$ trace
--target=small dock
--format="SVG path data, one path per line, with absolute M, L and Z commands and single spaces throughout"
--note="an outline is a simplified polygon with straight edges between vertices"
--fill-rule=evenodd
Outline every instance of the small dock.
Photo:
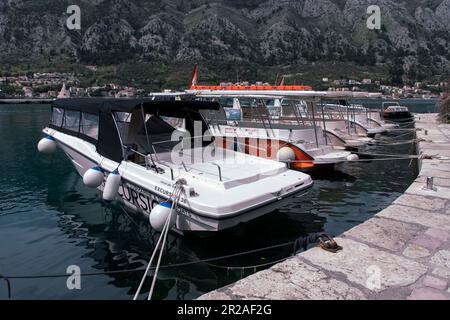
M 274 299 L 278 300 L 295 299 L 348 299 L 378 299 L 443 300 L 450 299 L 449 283 L 450 279 L 450 125 L 437 123 L 437 114 L 422 114 L 416 116 L 417 137 L 424 140 L 419 143 L 419 150 L 424 156 L 418 178 L 393 204 L 362 224 L 355 227 L 335 239 L 343 250 L 333 254 L 316 247 L 301 253 L 268 269 L 254 274 L 228 286 L 203 295 L 198 299 L 205 300 Z M 426 190 L 427 177 L 433 177 L 435 190 Z

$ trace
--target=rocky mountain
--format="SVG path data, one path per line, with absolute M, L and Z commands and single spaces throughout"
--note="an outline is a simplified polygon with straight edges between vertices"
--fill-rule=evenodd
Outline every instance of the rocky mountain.
M 8 64 L 68 60 L 87 64 L 116 65 L 128 61 L 166 64 L 223 61 L 262 66 L 275 66 L 298 65 L 321 61 L 338 61 L 354 63 L 363 66 L 376 66 L 401 65 L 405 75 L 415 76 L 419 73 L 441 73 L 450 68 L 450 0 L 246 0 L 219 0 L 213 1 L 195 0 L 0 0 L 0 54 L 1 68 Z M 81 10 L 81 29 L 71 31 L 66 28 L 67 6 L 77 3 Z M 369 15 L 366 11 L 370 5 L 378 5 L 381 9 L 381 30 L 369 30 L 366 25 Z

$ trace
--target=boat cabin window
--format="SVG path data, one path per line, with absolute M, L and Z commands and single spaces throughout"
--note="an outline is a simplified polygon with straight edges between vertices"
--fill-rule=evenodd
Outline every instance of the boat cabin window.
M 83 136 L 91 138 L 94 140 L 98 140 L 99 122 L 99 116 L 94 114 L 86 113 L 81 113 L 78 111 L 66 110 L 59 108 L 54 107 L 52 110 L 52 114 L 51 125 L 58 128 L 62 128 L 66 130 L 65 132 L 79 137 L 83 139 Z
M 131 122 L 132 113 L 122 112 L 115 112 L 114 114 L 116 121 L 116 122 L 127 123 Z
M 52 108 L 52 117 L 51 124 L 57 127 L 61 127 L 64 115 L 64 110 L 60 108 Z
M 90 137 L 96 140 L 98 139 L 99 118 L 98 115 L 89 114 L 85 113 L 82 113 L 80 129 L 80 133 Z
M 64 129 L 75 132 L 79 132 L 80 118 L 80 113 L 81 112 L 77 111 L 66 110 L 64 117 L 63 126 Z
M 183 119 L 167 118 L 166 120 L 162 118 L 155 115 L 152 115 L 146 120 L 145 127 L 144 124 L 137 134 L 137 140 L 139 147 L 147 153 L 154 153 L 171 152 L 174 146 L 180 142 L 178 141 L 172 141 L 172 135 L 177 129 L 173 126 L 179 125 L 183 125 Z M 173 124 L 171 124 L 165 121 L 167 120 Z M 148 138 L 146 137 L 148 132 Z
M 143 154 L 151 154 L 155 153 L 171 152 L 174 146 L 180 142 L 178 141 L 172 141 L 172 134 L 177 130 L 181 131 L 179 136 L 182 136 L 184 131 L 185 122 L 185 118 L 165 117 L 150 114 L 146 114 L 144 120 L 141 109 L 137 109 L 130 113 L 122 113 L 116 112 L 114 115 L 122 140 L 126 146 L 130 146 L 135 150 Z
M 142 118 L 142 114 L 141 114 L 140 110 L 136 110 L 132 113 L 124 112 L 117 112 L 113 113 L 114 118 L 116 122 L 119 132 L 120 135 L 123 141 L 127 144 L 130 129 L 130 124 L 132 120 L 133 117 L 138 118 Z
M 205 120 L 211 125 L 216 125 L 220 124 L 225 125 L 227 124 L 227 121 L 240 121 L 241 119 L 241 114 L 242 114 L 241 110 L 234 109 L 227 107 L 223 107 L 218 110 L 201 110 L 200 112 Z
M 384 102 L 383 105 L 385 108 L 394 107 L 398 107 L 400 106 L 399 103 L 395 102 Z

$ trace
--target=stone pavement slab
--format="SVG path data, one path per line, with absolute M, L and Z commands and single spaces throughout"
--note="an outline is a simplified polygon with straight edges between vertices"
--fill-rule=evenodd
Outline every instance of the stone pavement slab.
M 375 246 L 387 249 L 387 250 L 396 251 L 403 247 L 405 243 L 409 241 L 419 234 L 423 229 L 423 227 L 395 220 L 375 217 L 375 218 L 371 219 L 345 233 L 345 236 L 349 236 L 360 241 L 371 244 Z
M 432 211 L 397 205 L 392 205 L 379 213 L 377 216 L 391 219 L 420 225 L 431 228 L 436 228 L 448 231 L 450 231 L 450 215 L 443 214 Z
M 416 282 L 420 277 L 426 273 L 427 267 L 419 263 L 398 255 L 379 250 L 362 243 L 348 239 L 342 238 L 335 239 L 345 249 L 335 254 L 333 254 L 317 248 L 311 249 L 303 253 L 302 257 L 313 264 L 327 270 L 343 274 L 349 281 L 368 288 L 369 290 L 379 292 L 390 287 L 400 287 L 410 285 Z M 370 286 L 370 281 L 375 269 L 379 270 L 380 280 L 379 286 Z
M 444 210 L 446 206 L 446 199 L 439 199 L 428 197 L 416 195 L 407 194 L 403 194 L 403 195 L 393 202 L 395 204 L 414 207 L 419 208 L 426 210 Z

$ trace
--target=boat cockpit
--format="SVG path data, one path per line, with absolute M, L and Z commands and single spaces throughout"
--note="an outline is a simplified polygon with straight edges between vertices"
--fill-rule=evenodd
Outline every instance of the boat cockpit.
M 219 104 L 212 102 L 190 101 L 153 101 L 141 99 L 129 100 L 101 99 L 67 99 L 56 101 L 52 106 L 52 119 L 49 127 L 67 134 L 78 137 L 95 145 L 97 152 L 103 156 L 120 163 L 123 159 L 145 166 L 155 168 L 157 160 L 171 160 L 171 151 L 176 150 L 190 156 L 193 154 L 191 150 L 195 148 L 203 148 L 211 144 L 215 139 L 208 134 L 208 126 L 200 111 L 205 110 L 216 110 L 220 108 Z

